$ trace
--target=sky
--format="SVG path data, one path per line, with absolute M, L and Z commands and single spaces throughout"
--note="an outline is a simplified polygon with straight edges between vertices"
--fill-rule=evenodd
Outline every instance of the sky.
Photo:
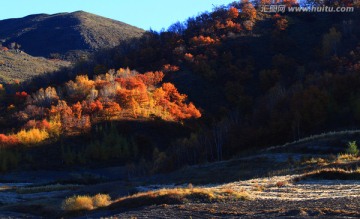
M 17 18 L 26 16 L 32 14 L 37 14 L 42 13 L 51 14 L 63 12 L 71 12 L 80 10 L 121 21 L 147 30 L 152 29 L 158 31 L 163 28 L 167 29 L 172 24 L 178 21 L 185 21 L 188 17 L 192 17 L 197 15 L 201 12 L 212 10 L 214 6 L 227 5 L 235 0 L 7 0 L 5 1 L 1 1 L 1 7 L 5 10 L 1 10 L 0 15 L 0 19 Z

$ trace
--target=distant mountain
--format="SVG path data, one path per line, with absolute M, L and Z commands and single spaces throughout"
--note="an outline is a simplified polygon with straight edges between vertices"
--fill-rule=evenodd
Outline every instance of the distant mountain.
M 82 11 L 70 13 L 62 13 L 50 15 L 44 14 L 31 15 L 21 18 L 0 20 L 0 41 L 5 46 L 9 46 L 13 41 L 21 45 L 20 49 L 33 56 L 41 56 L 48 57 L 52 54 L 56 54 L 64 55 L 76 51 L 91 51 L 103 48 L 113 47 L 128 39 L 141 36 L 145 31 L 139 28 L 124 23 Z

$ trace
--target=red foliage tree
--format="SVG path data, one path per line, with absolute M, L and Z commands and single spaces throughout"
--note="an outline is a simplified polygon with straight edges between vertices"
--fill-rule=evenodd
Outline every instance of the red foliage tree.
M 75 81 L 70 81 L 63 86 L 56 89 L 52 87 L 41 89 L 34 93 L 30 96 L 24 92 L 17 93 L 16 96 L 20 98 L 27 98 L 25 109 L 15 114 L 16 118 L 27 123 L 21 128 L 43 130 L 70 135 L 89 130 L 91 126 L 91 122 L 90 118 L 99 120 L 104 119 L 110 120 L 113 119 L 120 119 L 121 116 L 137 118 L 140 114 L 145 117 L 155 114 L 165 119 L 172 120 L 179 120 L 193 117 L 197 118 L 202 116 L 192 103 L 189 104 L 185 103 L 187 96 L 179 93 L 175 86 L 170 83 L 165 83 L 159 88 L 155 88 L 163 81 L 164 73 L 160 71 L 142 74 L 126 69 L 120 69 L 118 72 L 112 71 L 104 75 L 98 75 L 95 80 L 89 80 L 87 76 L 78 76 Z M 3 143 L 15 140 L 4 135 L 2 138 Z M 165 67 L 170 70 L 177 70 L 177 66 L 166 65 Z M 57 94 L 58 90 L 61 94 L 61 99 Z M 121 114 L 124 109 L 125 113 Z
M 103 104 L 98 100 L 94 101 L 96 102 L 92 102 L 91 101 L 90 106 L 91 113 L 95 113 L 99 112 L 103 110 Z
M 231 7 L 228 11 L 228 15 L 230 19 L 236 19 L 239 15 L 239 10 L 237 8 L 233 7 Z
M 24 98 L 28 97 L 28 94 L 24 91 L 20 92 L 16 92 L 16 94 L 15 94 L 17 98 L 26 99 Z
M 174 120 L 178 120 L 192 118 L 197 118 L 201 117 L 201 114 L 199 110 L 195 108 L 195 107 L 192 103 L 188 104 L 184 103 L 187 97 L 188 96 L 184 94 L 180 94 L 174 85 L 170 83 L 164 83 L 161 88 L 158 88 L 154 93 L 154 98 L 158 105 L 162 106 L 163 108 L 168 110 L 171 114 Z
M 14 145 L 19 143 L 18 139 L 14 136 L 11 135 L 9 136 L 2 134 L 0 134 L 0 145 L 5 146 L 9 146 Z
M 196 36 L 192 38 L 191 39 L 190 41 L 193 45 L 198 46 L 204 46 L 216 43 L 217 41 L 218 40 L 211 38 L 213 37 L 207 36 L 199 35 L 201 36 Z
M 115 102 L 109 101 L 104 104 L 104 107 L 102 112 L 106 119 L 109 120 L 113 117 L 118 116 L 121 112 L 121 108 L 119 104 Z
M 141 79 L 146 86 L 154 86 L 161 82 L 162 81 L 164 77 L 164 73 L 160 71 L 155 71 L 157 72 L 148 72 L 144 74 L 137 75 L 137 77 Z
M 22 91 L 23 92 L 16 92 L 15 97 L 15 104 L 19 104 L 25 102 L 28 96 L 29 96 L 26 92 Z
M 187 53 L 184 55 L 184 59 L 191 62 L 194 61 L 194 57 L 191 53 Z
M 174 65 L 168 64 L 167 64 L 163 66 L 162 71 L 167 72 L 175 72 L 179 70 L 179 67 Z
M 78 103 L 72 105 L 72 111 L 75 117 L 80 118 L 82 114 L 82 104 L 81 106 L 80 102 L 76 102 Z
M 165 92 L 165 98 L 170 101 L 173 102 L 178 103 L 182 103 L 187 97 L 188 96 L 184 94 L 180 94 L 175 86 L 171 83 L 164 83 L 162 86 L 162 88 Z
M 257 12 L 255 8 L 252 3 L 251 3 L 247 0 L 245 0 L 241 3 L 243 4 L 242 7 L 242 15 L 243 17 L 252 21 L 254 21 L 255 20 L 257 16 Z
M 25 129 L 29 129 L 36 128 L 42 130 L 48 130 L 50 129 L 50 125 L 48 121 L 45 119 L 41 120 L 43 121 L 29 120 L 24 126 Z

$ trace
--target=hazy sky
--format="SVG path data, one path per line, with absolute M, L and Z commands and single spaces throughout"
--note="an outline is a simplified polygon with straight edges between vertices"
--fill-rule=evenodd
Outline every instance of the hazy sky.
M 1 4 L 0 20 L 10 18 L 14 18 L 23 17 L 30 14 L 45 13 L 49 14 L 63 12 L 71 12 L 81 10 L 89 12 L 128 23 L 132 25 L 140 27 L 147 30 L 151 28 L 154 30 L 159 30 L 163 28 L 167 29 L 169 26 L 177 21 L 184 21 L 186 18 L 194 16 L 203 11 L 211 11 L 213 6 L 226 5 L 234 1 L 235 0 L 7 0 L 3 0 Z

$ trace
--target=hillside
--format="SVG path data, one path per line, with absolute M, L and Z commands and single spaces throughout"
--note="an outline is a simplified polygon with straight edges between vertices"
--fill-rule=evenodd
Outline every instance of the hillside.
M 19 51 L 11 50 L 13 51 L 0 51 L 0 83 L 12 83 L 16 81 L 22 82 L 36 76 L 57 71 L 62 68 L 70 66 L 70 62 L 58 60 L 50 60 L 45 58 L 39 57 L 34 57 L 23 52 Z
M 3 41 L 3 46 L 8 46 L 10 43 L 15 42 L 21 45 L 21 49 L 30 55 L 48 57 L 53 53 L 57 53 L 63 55 L 70 51 L 78 50 L 85 51 L 91 51 L 103 48 L 113 47 L 129 39 L 139 37 L 144 33 L 144 30 L 135 27 L 122 22 L 113 20 L 82 11 L 78 11 L 71 13 L 62 13 L 50 15 L 44 14 L 30 15 L 22 18 L 8 19 L 0 21 L 0 42 Z
M 236 2 L 228 6 L 218 8 L 211 12 L 201 14 L 182 23 L 176 23 L 166 31 L 149 33 L 135 42 L 121 45 L 108 52 L 99 53 L 89 62 L 79 65 L 79 72 L 87 72 L 91 76 L 98 73 L 92 70 L 105 64 L 114 68 L 128 66 L 141 72 L 154 71 L 171 67 L 178 67 L 178 71 L 166 73 L 164 79 L 176 85 L 180 92 L 186 93 L 195 104 L 204 111 L 198 130 L 186 139 L 177 139 L 178 154 L 167 151 L 167 155 L 178 157 L 177 165 L 192 164 L 199 162 L 231 158 L 234 154 L 266 147 L 270 144 L 279 144 L 321 132 L 356 128 L 360 118 L 360 93 L 356 90 L 360 85 L 359 71 L 360 51 L 359 41 L 360 37 L 360 22 L 358 8 L 352 13 L 340 13 L 336 14 L 326 13 L 304 15 L 300 13 L 270 14 L 258 12 L 253 4 Z M 188 148 L 192 148 L 195 156 L 189 157 L 185 155 Z M 174 161 L 169 157 L 169 164 L 173 165 Z
M 153 121 L 160 120 L 183 123 L 192 133 L 185 137 L 175 136 L 167 147 L 159 147 L 153 142 L 146 153 L 148 161 L 153 163 L 159 171 L 172 171 L 184 166 L 229 159 L 237 154 L 261 149 L 270 145 L 280 144 L 306 136 L 327 131 L 356 128 L 356 122 L 360 121 L 360 93 L 355 91 L 360 84 L 359 71 L 360 51 L 359 42 L 360 34 L 358 10 L 353 13 L 331 14 L 322 14 L 307 17 L 302 14 L 291 13 L 279 14 L 269 14 L 258 12 L 255 6 L 248 2 L 243 3 L 235 2 L 229 5 L 217 8 L 213 11 L 201 14 L 183 23 L 174 24 L 166 31 L 158 32 L 147 32 L 141 37 L 108 50 L 95 53 L 90 60 L 79 62 L 73 70 L 54 74 L 50 74 L 19 87 L 17 92 L 26 92 L 28 96 L 35 97 L 45 94 L 46 98 L 35 104 L 29 103 L 25 97 L 20 98 L 11 94 L 5 95 L 6 106 L 16 106 L 12 111 L 4 107 L 2 112 L 3 124 L 2 133 L 9 137 L 14 137 L 14 131 L 29 130 L 40 126 L 32 120 L 60 121 L 47 112 L 52 109 L 59 112 L 64 126 L 57 132 L 62 136 L 68 132 L 89 133 L 89 128 L 97 124 L 99 117 L 102 122 L 108 120 L 106 114 L 110 114 L 115 120 L 122 119 L 141 120 L 141 115 Z M 148 74 L 155 76 L 161 71 L 165 86 L 161 92 L 153 93 L 153 86 L 147 87 L 144 81 L 137 81 L 142 77 L 146 80 Z M 96 103 L 97 97 L 103 108 L 95 110 L 88 106 Z M 74 113 L 63 112 L 63 98 Z M 123 69 L 127 66 L 138 71 L 135 75 Z M 157 95 L 168 102 L 154 102 Z M 119 77 L 110 68 L 121 69 Z M 153 152 L 160 156 L 158 161 L 150 155 Z M 197 118 L 186 123 L 186 118 Z M 72 164 L 84 162 L 81 158 Z M 142 145 L 149 143 L 147 138 Z M 27 121 L 33 126 L 26 126 Z M 190 105 L 187 99 L 194 103 Z M 91 122 L 84 122 L 90 118 Z M 85 116 L 83 122 L 81 116 Z M 76 150 L 72 153 L 80 153 Z

